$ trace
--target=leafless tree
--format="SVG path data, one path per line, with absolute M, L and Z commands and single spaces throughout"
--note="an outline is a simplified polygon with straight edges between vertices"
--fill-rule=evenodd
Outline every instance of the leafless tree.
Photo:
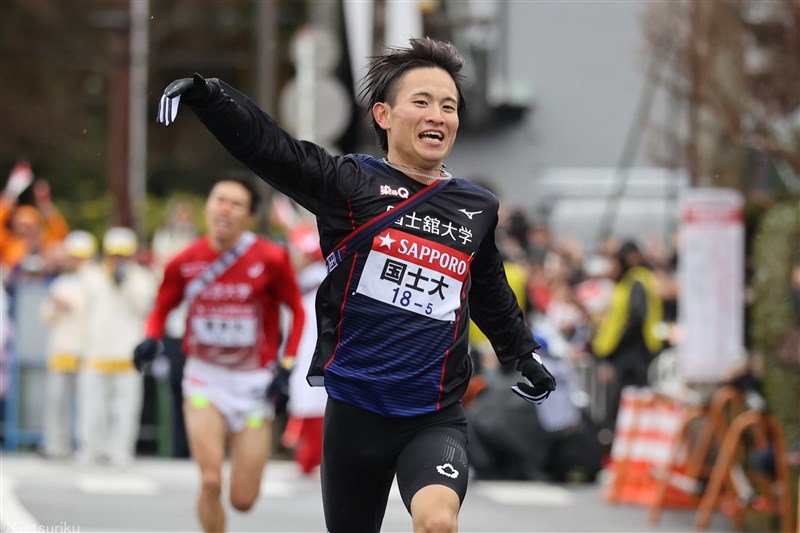
M 667 147 L 679 143 L 683 161 L 697 185 L 724 185 L 726 160 L 733 150 L 753 151 L 769 156 L 778 169 L 796 183 L 800 168 L 800 2 L 796 0 L 744 0 L 738 1 L 668 0 L 649 3 L 644 12 L 642 23 L 649 54 L 666 59 L 656 80 L 686 112 L 682 131 L 676 127 L 663 129 L 658 141 Z M 727 163 L 729 175 L 738 165 Z

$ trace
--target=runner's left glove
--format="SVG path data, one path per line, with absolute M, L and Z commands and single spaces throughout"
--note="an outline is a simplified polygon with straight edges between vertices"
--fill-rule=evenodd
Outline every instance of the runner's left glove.
M 519 360 L 517 364 L 517 368 L 529 383 L 519 382 L 511 388 L 513 392 L 525 400 L 532 403 L 539 404 L 543 403 L 556 388 L 556 381 L 554 377 L 546 368 L 537 354 L 534 353 Z
M 164 124 L 168 126 L 175 121 L 181 100 L 188 105 L 198 105 L 206 102 L 211 95 L 211 89 L 205 79 L 196 72 L 192 78 L 182 78 L 174 81 L 167 86 L 160 100 L 157 119 L 157 123 Z
M 147 338 L 137 345 L 134 350 L 133 359 L 134 365 L 138 372 L 142 372 L 161 352 L 163 348 L 162 344 L 159 340 L 152 338 Z

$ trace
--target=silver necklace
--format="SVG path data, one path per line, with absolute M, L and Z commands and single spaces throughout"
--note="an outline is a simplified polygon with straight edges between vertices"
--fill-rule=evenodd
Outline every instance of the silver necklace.
M 431 175 L 430 173 L 435 171 L 429 171 L 416 167 L 412 167 L 400 164 L 391 163 L 385 156 L 381 161 L 390 167 L 403 173 L 410 174 L 428 179 L 441 180 L 452 179 L 452 174 L 446 170 L 446 166 L 442 163 L 439 169 L 439 176 Z

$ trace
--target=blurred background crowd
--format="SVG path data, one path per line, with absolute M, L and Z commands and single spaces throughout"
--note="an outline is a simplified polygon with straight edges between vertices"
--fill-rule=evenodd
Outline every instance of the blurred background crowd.
M 167 349 L 143 378 L 131 365 L 131 354 L 142 333 L 163 269 L 170 258 L 200 234 L 204 223 L 200 211 L 185 197 L 170 202 L 163 221 L 148 242 L 140 242 L 133 230 L 120 226 L 109 227 L 99 235 L 77 228 L 63 217 L 53 201 L 47 181 L 36 179 L 27 161 L 13 168 L 2 195 L 3 348 L 2 355 L 3 398 L 13 379 L 15 397 L 3 412 L 13 413 L 11 423 L 28 427 L 16 433 L 13 445 L 36 450 L 50 459 L 103 460 L 118 467 L 130 464 L 136 454 L 189 457 L 180 407 L 183 360 L 179 345 L 186 317 L 180 308 L 170 316 L 165 342 Z M 554 237 L 546 223 L 530 219 L 523 209 L 502 205 L 496 240 L 505 262 L 506 273 L 540 345 L 540 353 L 559 382 L 559 392 L 532 413 L 528 405 L 511 401 L 508 389 L 517 379 L 516 369 L 500 367 L 487 338 L 472 324 L 471 352 L 476 370 L 465 401 L 470 418 L 472 465 L 478 478 L 592 482 L 609 460 L 622 387 L 652 385 L 655 362 L 680 341 L 678 271 L 678 248 L 664 246 L 658 239 L 642 242 L 611 236 L 589 251 L 576 239 Z M 301 286 L 309 263 L 324 269 L 313 226 L 286 197 L 273 196 L 269 235 L 290 248 Z M 276 451 L 286 453 L 298 445 L 298 423 L 286 425 L 291 413 L 283 406 Z M 16 197 L 26 185 L 32 187 L 35 202 L 21 205 Z M 299 463 L 309 473 L 320 463 L 317 451 Z M 796 278 L 792 289 L 796 310 L 800 314 L 800 284 Z M 144 402 L 134 382 L 144 379 Z M 641 292 L 637 300 L 632 284 L 634 273 Z M 294 387 L 308 387 L 300 378 Z M 42 350 L 31 354 L 31 345 Z M 624 305 L 611 304 L 618 297 Z
M 49 458 L 102 457 L 105 449 L 110 463 L 128 464 L 136 451 L 188 457 L 180 410 L 180 385 L 183 362 L 179 344 L 185 318 L 180 309 L 169 318 L 166 353 L 146 377 L 148 400 L 140 413 L 141 399 L 125 381 L 143 379 L 131 366 L 131 352 L 141 336 L 163 269 L 171 257 L 199 235 L 204 224 L 200 212 L 187 198 L 170 203 L 162 225 L 155 230 L 149 242 L 140 242 L 134 230 L 120 226 L 109 227 L 99 235 L 77 228 L 63 217 L 50 196 L 48 182 L 36 178 L 27 161 L 13 169 L 2 194 L 3 245 L 2 253 L 4 329 L 3 374 L 4 392 L 10 379 L 28 378 L 31 387 L 35 368 L 9 364 L 19 353 L 14 333 L 39 339 L 47 377 L 42 390 L 41 438 L 28 441 Z M 547 404 L 542 420 L 521 407 L 515 414 L 506 392 L 516 377 L 515 369 L 499 367 L 489 342 L 474 325 L 470 334 L 476 371 L 467 401 L 474 423 L 477 474 L 482 477 L 516 479 L 593 480 L 611 443 L 618 398 L 614 400 L 615 383 L 645 386 L 651 359 L 670 344 L 677 317 L 676 250 L 609 237 L 595 250 L 584 250 L 576 239 L 555 239 L 545 223 L 530 221 L 523 210 L 503 205 L 496 240 L 505 260 L 506 272 L 553 372 L 561 383 L 558 398 Z M 593 345 L 610 305 L 613 292 L 627 271 L 638 266 L 652 273 L 655 283 L 644 297 L 658 308 L 653 329 L 658 335 L 656 349 L 634 342 L 630 362 L 610 351 L 599 352 Z M 270 234 L 290 248 L 299 276 L 309 262 L 323 263 L 313 228 L 285 196 L 273 198 Z M 33 204 L 19 204 L 18 195 L 29 186 L 34 190 Z M 171 426 L 159 445 L 156 434 L 164 424 Z M 626 365 L 641 367 L 642 371 L 626 377 Z M 92 412 L 106 403 L 114 404 L 106 414 Z M 635 321 L 640 329 L 649 310 Z M 14 399 L 13 410 L 19 409 L 20 399 Z M 22 353 L 23 357 L 37 359 L 36 354 Z

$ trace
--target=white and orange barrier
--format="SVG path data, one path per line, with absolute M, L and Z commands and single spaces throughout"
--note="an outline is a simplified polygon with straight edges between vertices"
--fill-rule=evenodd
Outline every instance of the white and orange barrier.
M 611 461 L 609 467 L 611 478 L 604 492 L 604 499 L 616 503 L 632 503 L 649 506 L 660 496 L 664 507 L 695 507 L 698 499 L 692 493 L 693 487 L 690 479 L 685 477 L 689 452 L 688 447 L 678 441 L 687 416 L 693 408 L 673 398 L 657 394 L 650 389 L 630 387 L 623 389 L 611 452 Z M 659 494 L 659 476 L 668 476 L 668 482 L 664 495 Z

